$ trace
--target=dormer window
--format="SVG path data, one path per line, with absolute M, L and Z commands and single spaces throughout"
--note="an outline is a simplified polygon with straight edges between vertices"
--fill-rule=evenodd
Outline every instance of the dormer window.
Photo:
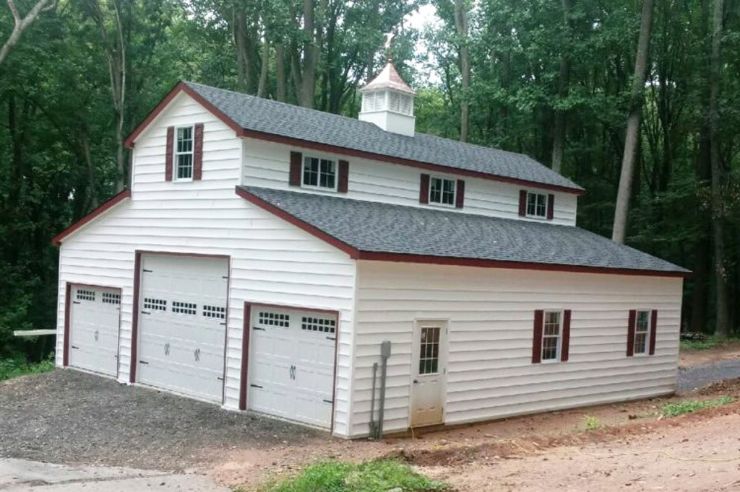
M 308 156 L 304 156 L 302 174 L 302 187 L 307 188 L 312 188 L 336 191 L 337 187 L 337 180 L 336 161 L 329 159 Z
M 429 199 L 429 203 L 447 206 L 455 206 L 456 180 L 433 176 L 430 178 Z
M 176 181 L 190 181 L 193 177 L 193 152 L 194 148 L 193 129 L 192 125 L 184 127 L 178 127 L 176 132 L 175 153 L 175 163 L 176 167 L 175 178 Z
M 527 195 L 526 215 L 529 217 L 540 218 L 547 218 L 548 198 L 547 194 L 528 192 Z

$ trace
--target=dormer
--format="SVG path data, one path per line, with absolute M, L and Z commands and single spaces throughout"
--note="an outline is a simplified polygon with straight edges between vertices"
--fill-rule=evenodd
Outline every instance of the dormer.
M 407 136 L 414 136 L 415 132 L 414 99 L 415 93 L 401 78 L 393 64 L 389 61 L 378 76 L 360 90 L 362 97 L 362 105 L 359 120 L 373 123 L 383 130 Z

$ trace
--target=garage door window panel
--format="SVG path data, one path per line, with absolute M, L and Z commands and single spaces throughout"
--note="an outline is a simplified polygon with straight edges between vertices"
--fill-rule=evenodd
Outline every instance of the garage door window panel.
M 144 309 L 155 311 L 166 311 L 167 307 L 167 301 L 163 299 L 149 298 L 144 298 Z
M 305 331 L 309 331 L 335 334 L 336 328 L 336 320 L 328 318 L 308 317 L 303 316 L 302 319 L 301 328 Z
M 81 301 L 95 301 L 96 295 L 95 291 L 86 289 L 78 289 L 76 293 L 76 300 Z
M 214 306 L 208 305 L 204 305 L 202 308 L 202 315 L 207 318 L 225 319 L 225 311 L 226 311 L 225 307 Z
M 264 311 L 259 312 L 258 322 L 260 325 L 273 326 L 284 327 L 286 328 L 290 326 L 290 315 L 282 313 L 270 312 Z
M 102 295 L 102 302 L 106 304 L 109 304 L 120 305 L 120 294 L 117 294 L 109 292 L 103 292 Z
M 194 315 L 197 314 L 197 305 L 194 303 L 190 303 L 179 301 L 173 301 L 172 306 L 172 312 L 178 314 Z

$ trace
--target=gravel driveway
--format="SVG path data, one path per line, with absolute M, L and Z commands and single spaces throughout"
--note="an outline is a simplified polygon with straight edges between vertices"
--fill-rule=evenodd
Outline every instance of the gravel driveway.
M 678 392 L 688 391 L 705 386 L 711 383 L 729 379 L 740 378 L 740 359 L 732 359 L 719 361 L 686 368 L 680 368 L 678 375 Z
M 222 410 L 218 406 L 175 396 L 145 388 L 122 385 L 112 380 L 70 370 L 56 370 L 49 373 L 12 379 L 0 383 L 0 457 L 17 458 L 64 464 L 99 464 L 149 469 L 179 471 L 193 466 L 218 460 L 220 451 L 238 447 L 260 448 L 288 442 L 303 443 L 316 439 L 328 439 L 329 434 L 272 419 Z

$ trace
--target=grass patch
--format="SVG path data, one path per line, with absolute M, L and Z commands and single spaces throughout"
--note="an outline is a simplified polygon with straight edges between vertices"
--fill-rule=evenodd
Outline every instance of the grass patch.
M 13 378 L 24 375 L 48 372 L 54 369 L 54 359 L 52 353 L 48 358 L 36 363 L 30 363 L 22 357 L 18 357 L 5 359 L 0 359 L 0 381 Z
M 673 417 L 689 413 L 708 408 L 712 408 L 728 404 L 734 401 L 732 397 L 728 396 L 723 396 L 718 398 L 709 400 L 691 400 L 680 402 L 667 404 L 662 407 L 662 412 L 665 417 Z
M 593 431 L 598 430 L 601 426 L 601 424 L 598 418 L 594 416 L 586 416 L 585 419 L 585 427 L 587 431 Z
M 680 340 L 680 350 L 690 350 L 697 351 L 706 350 L 725 345 L 730 342 L 736 342 L 740 339 L 733 337 L 727 338 L 723 338 L 712 336 L 707 337 L 707 338 L 699 340 Z
M 397 488 L 405 492 L 428 492 L 449 490 L 445 484 L 430 479 L 412 470 L 410 466 L 401 463 L 397 461 L 385 459 L 366 462 L 361 464 L 357 464 L 335 461 L 329 461 L 317 463 L 306 468 L 296 477 L 270 484 L 263 489 L 264 492 L 386 492 Z

